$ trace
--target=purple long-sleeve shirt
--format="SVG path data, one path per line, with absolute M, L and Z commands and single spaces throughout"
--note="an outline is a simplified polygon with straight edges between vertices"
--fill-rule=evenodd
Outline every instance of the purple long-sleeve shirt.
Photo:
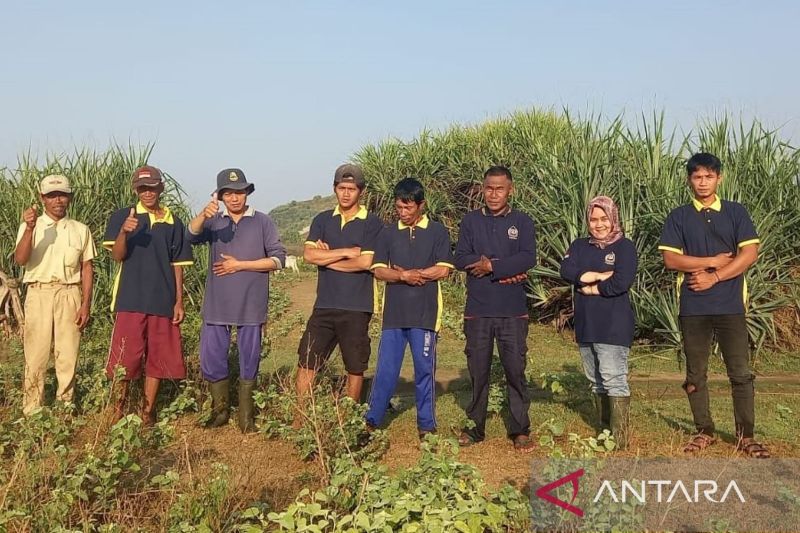
M 222 276 L 215 275 L 210 267 L 214 262 L 222 260 L 222 254 L 241 260 L 255 260 L 271 258 L 277 261 L 280 268 L 285 263 L 286 251 L 280 239 L 276 224 L 265 214 L 249 208 L 237 224 L 226 214 L 218 214 L 204 222 L 203 231 L 197 236 L 188 231 L 188 238 L 192 244 L 210 243 L 209 254 L 209 268 L 202 310 L 204 321 L 209 324 L 228 325 L 258 325 L 266 322 L 269 290 L 269 272 L 242 271 Z

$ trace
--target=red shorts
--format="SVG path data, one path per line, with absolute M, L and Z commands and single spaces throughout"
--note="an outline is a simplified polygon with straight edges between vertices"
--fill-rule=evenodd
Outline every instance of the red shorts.
M 172 324 L 171 318 L 135 312 L 118 312 L 116 314 L 106 370 L 109 378 L 113 378 L 115 366 L 122 365 L 126 370 L 126 380 L 141 378 L 143 366 L 146 377 L 170 379 L 181 379 L 186 377 L 186 369 L 184 364 L 179 326 Z

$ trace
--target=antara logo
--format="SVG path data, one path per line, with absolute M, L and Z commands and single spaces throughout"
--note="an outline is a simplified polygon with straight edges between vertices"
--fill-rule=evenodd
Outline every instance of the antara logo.
M 671 503 L 675 501 L 685 501 L 689 503 L 725 503 L 729 497 L 737 498 L 741 503 L 745 503 L 746 499 L 735 480 L 731 480 L 722 492 L 716 480 L 696 480 L 685 483 L 681 480 L 657 480 L 635 481 L 621 480 L 619 489 L 616 491 L 610 480 L 605 479 L 591 502 L 596 503 L 603 499 L 626 503 L 630 497 L 641 503 Z M 541 487 L 535 491 L 536 496 L 563 509 L 579 517 L 585 516 L 583 510 L 573 504 L 579 492 L 579 479 L 586 471 L 582 468 Z M 571 482 L 572 496 L 569 502 L 560 499 L 553 495 L 552 490 Z
M 582 518 L 584 514 L 582 510 L 576 506 L 572 505 L 578 493 L 579 487 L 578 479 L 585 474 L 584 469 L 580 469 L 553 482 L 543 486 L 536 490 L 535 495 L 576 515 Z M 569 482 L 572 484 L 572 497 L 568 503 L 550 494 L 551 491 Z

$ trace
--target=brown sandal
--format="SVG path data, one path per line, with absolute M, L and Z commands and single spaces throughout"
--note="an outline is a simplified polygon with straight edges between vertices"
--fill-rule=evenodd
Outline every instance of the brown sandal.
M 513 441 L 513 445 L 515 450 L 523 453 L 529 453 L 535 448 L 535 444 L 533 440 L 527 435 L 522 434 L 514 437 Z
M 468 432 L 462 431 L 458 438 L 458 445 L 463 448 L 471 446 L 475 444 L 476 442 Z
M 703 450 L 716 442 L 716 438 L 706 434 L 701 433 L 694 435 L 684 447 L 682 452 L 689 454 L 695 453 Z
M 737 450 L 752 458 L 763 459 L 771 457 L 769 450 L 765 446 L 754 439 L 750 438 L 751 439 L 741 439 L 737 445 Z

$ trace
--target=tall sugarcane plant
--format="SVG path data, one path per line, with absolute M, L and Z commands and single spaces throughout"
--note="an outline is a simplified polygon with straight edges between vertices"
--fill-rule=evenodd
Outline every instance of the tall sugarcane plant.
M 114 210 L 133 204 L 135 196 L 131 188 L 130 178 L 134 169 L 148 162 L 154 146 L 115 146 L 105 151 L 83 149 L 67 154 L 49 154 L 40 159 L 26 153 L 20 156 L 15 169 L 0 169 L 0 241 L 3 251 L 0 257 L 0 270 L 12 277 L 20 277 L 21 271 L 13 262 L 16 235 L 21 222 L 21 212 L 35 202 L 43 212 L 37 193 L 38 182 L 46 175 L 56 173 L 68 176 L 75 193 L 68 213 L 71 217 L 88 225 L 98 247 L 98 258 L 94 261 L 95 287 L 93 295 L 93 317 L 105 322 L 109 317 L 111 290 L 117 267 L 107 251 L 100 249 L 108 218 Z M 187 307 L 201 301 L 206 258 L 205 253 L 197 253 L 197 260 L 204 265 L 186 269 Z M 166 174 L 167 184 L 163 202 L 185 220 L 190 214 L 184 192 L 179 183 Z
M 640 117 L 631 127 L 620 117 L 610 120 L 599 117 L 576 117 L 567 112 L 532 110 L 476 125 L 456 126 L 441 132 L 423 131 L 418 138 L 407 142 L 395 139 L 364 147 L 354 155 L 369 179 L 369 205 L 387 219 L 392 218 L 392 187 L 397 180 L 411 174 L 425 183 L 430 213 L 448 227 L 455 240 L 460 219 L 466 211 L 480 205 L 480 183 L 483 171 L 492 164 L 509 165 L 515 177 L 514 206 L 532 215 L 537 223 L 539 259 L 529 285 L 530 300 L 537 320 L 567 322 L 571 312 L 571 288 L 558 277 L 559 262 L 571 240 L 586 234 L 585 204 L 595 195 L 606 194 L 617 200 L 626 234 L 636 243 L 641 268 L 632 291 L 639 338 L 677 347 L 680 338 L 677 329 L 677 297 L 675 273 L 665 271 L 657 247 L 662 224 L 670 210 L 691 200 L 685 174 L 685 159 L 693 152 L 703 150 L 718 154 L 725 164 L 721 197 L 742 202 L 752 215 L 762 239 L 759 263 L 747 273 L 750 292 L 748 323 L 756 347 L 776 338 L 772 314 L 779 308 L 798 305 L 795 274 L 800 266 L 800 152 L 758 122 L 733 124 L 727 117 L 701 124 L 696 131 L 681 136 L 666 129 L 663 113 Z

